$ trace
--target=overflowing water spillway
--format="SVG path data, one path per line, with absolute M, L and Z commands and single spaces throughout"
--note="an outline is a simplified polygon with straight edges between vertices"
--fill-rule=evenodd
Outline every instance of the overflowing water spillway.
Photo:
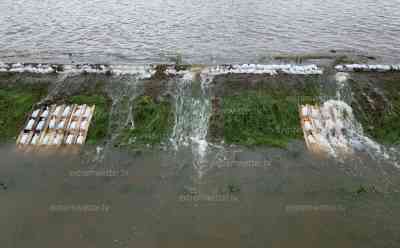
M 170 139 L 176 151 L 183 147 L 190 147 L 193 158 L 193 164 L 199 175 L 201 177 L 205 170 L 206 158 L 208 146 L 207 135 L 208 131 L 209 119 L 212 111 L 209 97 L 207 94 L 206 81 L 202 80 L 199 82 L 193 80 L 193 77 L 189 76 L 185 76 L 176 82 L 175 105 L 175 117 L 173 131 Z

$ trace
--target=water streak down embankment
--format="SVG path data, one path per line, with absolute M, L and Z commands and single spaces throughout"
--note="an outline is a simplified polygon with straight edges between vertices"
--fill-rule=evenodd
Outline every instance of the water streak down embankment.
M 338 140 L 335 142 L 330 142 L 334 139 L 329 139 L 329 132 L 326 132 L 326 136 L 331 147 L 331 155 L 337 156 L 335 147 L 345 146 L 349 147 L 352 153 L 355 151 L 361 151 L 365 152 L 374 159 L 378 161 L 384 161 L 389 162 L 399 168 L 399 162 L 400 153 L 393 148 L 389 149 L 370 138 L 366 136 L 363 127 L 355 117 L 351 106 L 350 106 L 352 98 L 352 90 L 348 83 L 350 75 L 344 72 L 337 72 L 335 78 L 337 83 L 336 100 L 325 101 L 321 109 L 323 115 L 334 114 L 337 119 L 336 127 L 327 127 L 330 128 L 343 129 L 347 131 L 342 141 Z M 394 67 L 386 66 L 380 66 L 383 68 L 388 68 L 388 70 Z M 361 68 L 368 68 L 367 65 Z
M 208 147 L 208 143 L 206 139 L 208 130 L 209 120 L 211 113 L 211 107 L 210 100 L 207 94 L 206 81 L 202 80 L 200 82 L 193 80 L 193 77 L 184 78 L 178 79 L 176 84 L 175 105 L 175 122 L 172 135 L 170 139 L 176 151 L 182 146 L 190 146 L 192 151 L 193 159 L 193 164 L 200 178 L 205 172 L 206 157 Z

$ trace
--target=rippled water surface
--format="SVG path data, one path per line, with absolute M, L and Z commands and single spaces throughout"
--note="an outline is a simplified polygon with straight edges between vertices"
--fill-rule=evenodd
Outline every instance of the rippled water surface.
M 0 61 L 38 61 L 67 62 L 72 59 L 77 62 L 139 63 L 146 62 L 164 62 L 179 52 L 187 62 L 211 63 L 216 62 L 241 62 L 254 61 L 265 56 L 278 53 L 302 53 L 324 51 L 331 49 L 348 49 L 381 56 L 386 60 L 400 59 L 400 9 L 398 0 L 351 0 L 333 1 L 311 0 L 274 0 L 270 1 L 254 0 L 241 1 L 235 0 L 205 0 L 199 1 L 177 0 L 91 0 L 87 1 L 69 0 L 1 0 L 0 5 Z M 71 59 L 69 53 L 73 54 Z
M 318 160 L 306 153 L 303 146 L 298 144 L 286 151 L 273 149 L 241 150 L 229 151 L 228 161 L 213 161 L 213 167 L 199 180 L 191 161 L 193 155 L 191 151 L 181 153 L 177 155 L 157 151 L 137 155 L 113 150 L 109 151 L 103 159 L 90 156 L 90 146 L 81 156 L 66 153 L 53 155 L 25 153 L 15 150 L 13 146 L 0 145 L 1 164 L 0 169 L 0 234 L 1 247 L 41 247 L 94 247 L 98 248 L 123 247 L 176 247 L 285 247 L 399 247 L 400 242 L 398 232 L 400 227 L 399 172 L 396 168 L 367 158 L 340 163 L 330 160 Z M 373 190 L 363 191 L 359 185 L 374 186 Z M 89 172 L 101 173 L 107 171 L 114 172 L 106 176 Z M 263 163 L 249 163 L 256 160 Z

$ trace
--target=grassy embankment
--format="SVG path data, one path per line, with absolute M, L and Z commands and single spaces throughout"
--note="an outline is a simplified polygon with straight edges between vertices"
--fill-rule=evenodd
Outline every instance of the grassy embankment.
M 158 102 L 148 96 L 142 96 L 135 99 L 133 103 L 133 110 L 134 128 L 129 127 L 125 127 L 122 131 L 119 137 L 117 146 L 135 149 L 142 148 L 148 145 L 153 146 L 157 145 L 166 140 L 172 129 L 173 121 L 173 112 L 171 104 L 167 101 Z
M 318 101 L 319 90 L 317 82 L 310 81 L 306 83 L 303 88 L 294 90 L 283 86 L 259 90 L 247 90 L 235 95 L 226 96 L 222 97 L 220 118 L 211 118 L 212 121 L 211 126 L 222 129 L 223 140 L 229 144 L 236 144 L 248 146 L 253 146 L 262 145 L 285 148 L 290 141 L 294 139 L 301 139 L 303 134 L 301 128 L 299 119 L 298 106 L 299 101 L 303 103 L 313 103 Z
M 386 95 L 391 103 L 392 107 L 390 111 L 385 112 L 384 116 L 378 126 L 372 130 L 371 134 L 380 141 L 384 143 L 395 144 L 400 144 L 400 79 L 395 80 L 385 81 L 384 88 Z M 380 125 L 383 128 L 379 128 Z
M 365 85 L 362 82 L 353 80 L 351 81 L 352 91 L 354 92 L 355 102 L 353 102 L 353 109 L 355 109 L 356 118 L 360 121 L 364 128 L 366 134 L 379 142 L 385 144 L 400 144 L 400 74 L 397 73 L 393 76 L 389 76 L 379 79 L 379 94 L 375 91 L 374 87 L 369 84 Z M 386 100 L 383 99 L 381 94 L 383 94 Z
M 47 94 L 47 86 L 41 85 L 27 85 L 23 86 L 8 86 L 0 89 L 0 142 L 8 141 L 17 137 L 20 130 L 23 126 L 26 119 L 27 115 L 32 109 L 33 106 L 43 97 Z

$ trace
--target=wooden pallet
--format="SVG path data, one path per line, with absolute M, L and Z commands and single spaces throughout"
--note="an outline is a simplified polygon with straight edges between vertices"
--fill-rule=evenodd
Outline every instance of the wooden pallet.
M 44 149 L 61 147 L 66 145 L 70 146 L 75 145 L 79 146 L 84 144 L 86 140 L 92 118 L 95 110 L 95 106 L 81 105 L 74 104 L 72 105 L 54 105 L 48 106 L 49 115 L 45 118 L 41 116 L 45 110 L 41 108 L 37 117 L 38 118 L 32 118 L 32 111 L 29 115 L 23 129 L 18 136 L 16 143 L 18 148 L 37 147 L 42 147 L 39 149 Z M 31 130 L 24 130 L 31 118 L 35 120 Z M 37 126 L 41 120 L 45 121 L 42 130 L 37 130 Z M 67 144 L 68 135 L 74 135 L 71 144 Z M 36 140 L 36 144 L 32 144 L 32 140 L 35 135 L 39 137 Z M 65 117 L 63 114 L 66 108 L 70 108 L 69 112 Z M 24 144 L 20 141 L 27 135 L 28 135 Z M 60 123 L 64 122 L 63 128 L 58 128 Z M 80 108 L 80 113 L 76 115 L 76 113 Z M 75 123 L 73 127 L 71 127 L 71 123 Z M 50 128 L 50 123 L 54 124 Z M 89 114 L 86 115 L 87 110 Z M 79 142 L 77 142 L 79 138 Z

